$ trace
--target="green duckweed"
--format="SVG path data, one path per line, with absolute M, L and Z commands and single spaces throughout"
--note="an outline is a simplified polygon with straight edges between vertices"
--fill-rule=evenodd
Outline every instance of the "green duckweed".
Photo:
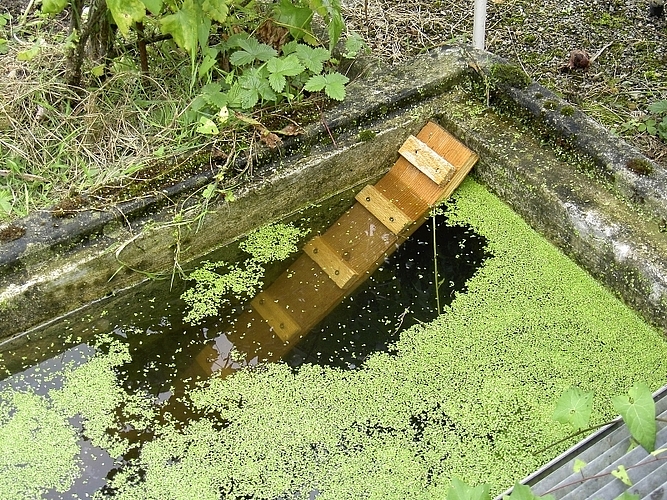
M 349 372 L 307 365 L 295 371 L 280 363 L 240 372 L 224 380 L 215 377 L 190 395 L 194 406 L 216 418 L 200 420 L 179 431 L 170 427 L 145 447 L 136 463 L 114 482 L 120 498 L 215 498 L 220 495 L 261 498 L 308 498 L 310 491 L 318 491 L 321 499 L 398 498 L 443 498 L 453 476 L 472 484 L 489 483 L 496 494 L 537 468 L 566 446 L 536 455 L 538 450 L 566 436 L 570 429 L 551 420 L 553 409 L 562 391 L 573 384 L 597 393 L 592 422 L 600 422 L 613 416 L 609 396 L 623 393 L 637 380 L 646 380 L 654 389 L 666 381 L 667 346 L 662 337 L 550 244 L 538 236 L 510 209 L 470 179 L 460 188 L 448 211 L 451 223 L 468 223 L 489 240 L 492 256 L 468 284 L 468 293 L 460 294 L 436 321 L 407 330 L 390 352 L 372 355 L 361 370 Z M 145 480 L 133 481 L 140 469 Z
M 466 180 L 446 209 L 451 223 L 468 224 L 488 240 L 492 256 L 468 283 L 468 292 L 459 294 L 435 321 L 408 329 L 388 352 L 373 353 L 361 368 L 352 372 L 307 364 L 296 370 L 279 363 L 243 370 L 225 379 L 213 377 L 183 397 L 200 416 L 186 425 L 157 420 L 146 407 L 137 411 L 153 422 L 154 436 L 110 483 L 116 499 L 307 498 L 315 490 L 321 499 L 444 499 L 453 476 L 470 484 L 489 483 L 496 494 L 539 467 L 571 443 L 538 454 L 538 450 L 567 436 L 569 428 L 552 420 L 552 413 L 561 393 L 572 384 L 596 394 L 591 423 L 598 423 L 615 415 L 609 397 L 625 393 L 634 382 L 644 381 L 654 390 L 667 380 L 667 345 L 662 336 L 529 227 L 504 204 L 472 180 Z M 93 430 L 120 424 L 99 414 L 139 395 L 127 395 L 106 375 L 126 359 L 122 347 L 114 347 L 112 362 L 99 355 L 89 362 L 100 363 L 103 373 L 94 391 L 110 392 L 114 397 L 88 410 L 76 391 L 83 382 L 96 378 L 94 370 L 67 378 L 62 394 L 51 394 L 49 402 L 38 398 L 34 411 L 60 416 L 82 412 Z M 35 477 L 32 497 L 50 487 L 66 488 L 76 467 L 74 447 L 61 457 L 32 455 L 25 459 L 35 471 L 42 466 L 53 473 Z M 51 432 L 63 434 L 57 439 L 72 443 L 76 433 L 63 420 L 53 419 Z M 2 398 L 2 431 L 15 416 L 4 401 L 14 401 L 11 395 Z M 2 465 L 3 488 L 24 471 Z M 119 450 L 123 442 L 98 438 L 98 444 Z

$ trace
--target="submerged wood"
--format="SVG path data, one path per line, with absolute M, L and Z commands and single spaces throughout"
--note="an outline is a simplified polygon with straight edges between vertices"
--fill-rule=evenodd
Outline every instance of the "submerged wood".
M 478 156 L 449 133 L 430 121 L 415 137 L 409 138 L 401 149 L 401 155 L 388 173 L 373 186 L 366 186 L 357 197 L 357 202 L 323 234 L 315 237 L 305 245 L 304 253 L 275 281 L 251 301 L 249 306 L 235 321 L 226 336 L 249 359 L 275 360 L 280 358 L 330 312 L 374 271 L 426 220 L 430 208 L 451 195 L 476 163 Z M 197 365 L 207 373 L 231 371 L 235 365 L 230 360 L 222 359 L 214 346 L 208 345 L 196 359 Z

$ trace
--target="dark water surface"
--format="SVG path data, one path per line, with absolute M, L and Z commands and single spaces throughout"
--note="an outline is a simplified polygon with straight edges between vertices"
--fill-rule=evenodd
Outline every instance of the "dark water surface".
M 9 386 L 20 390 L 30 385 L 39 395 L 61 386 L 58 376 L 44 377 L 49 373 L 54 373 L 67 362 L 83 363 L 93 355 L 96 336 L 109 333 L 128 344 L 133 361 L 123 366 L 120 379 L 128 391 L 142 390 L 151 395 L 176 418 L 186 420 L 194 417 L 174 394 L 182 395 L 195 380 L 208 376 L 193 361 L 206 345 L 214 344 L 217 351 L 224 355 L 234 347 L 224 334 L 241 305 L 234 305 L 221 312 L 220 316 L 196 326 L 183 323 L 185 305 L 179 298 L 189 283 L 176 280 L 173 286 L 167 280 L 138 287 L 119 297 L 112 297 L 89 309 L 83 314 L 74 314 L 55 323 L 1 346 L 3 373 L 0 389 Z M 435 281 L 432 220 L 427 220 L 364 284 L 296 345 L 283 359 L 294 368 L 304 363 L 313 363 L 349 369 L 357 369 L 372 352 L 387 349 L 398 337 L 401 331 L 419 322 L 427 322 L 438 316 Z M 486 240 L 467 227 L 448 226 L 443 215 L 435 219 L 440 310 L 452 301 L 456 293 L 465 291 L 467 281 L 489 256 L 485 251 Z M 105 451 L 81 440 L 82 475 L 67 494 L 47 495 L 53 498 L 87 498 L 105 484 L 105 477 L 119 466 Z M 222 251 L 210 260 L 222 260 L 238 254 L 238 247 Z M 267 279 L 277 276 L 290 262 L 285 262 L 267 270 Z M 150 435 L 136 437 L 140 441 L 151 439 Z

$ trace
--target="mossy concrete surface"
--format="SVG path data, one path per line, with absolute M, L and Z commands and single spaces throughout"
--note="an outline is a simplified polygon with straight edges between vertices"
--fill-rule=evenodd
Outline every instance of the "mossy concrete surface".
M 236 201 L 210 203 L 201 224 L 193 219 L 205 209 L 196 196 L 183 217 L 177 216 L 176 204 L 189 196 L 197 189 L 214 180 L 214 171 L 198 175 L 162 192 L 123 203 L 108 210 L 84 212 L 72 218 L 57 218 L 48 213 L 38 213 L 16 224 L 26 228 L 26 234 L 17 240 L 0 244 L 0 338 L 12 336 L 161 273 L 170 275 L 176 258 L 182 263 L 202 256 L 230 242 L 252 229 L 282 217 L 380 175 L 393 164 L 398 149 L 410 133 L 417 133 L 427 120 L 431 109 L 419 103 L 451 86 L 467 68 L 459 49 L 449 49 L 430 54 L 413 67 L 405 67 L 405 73 L 389 72 L 368 65 L 357 70 L 362 76 L 348 86 L 348 100 L 323 115 L 322 122 L 309 127 L 304 135 L 277 153 L 264 151 L 253 177 L 244 185 L 233 190 Z M 367 129 L 375 134 L 372 141 L 362 140 Z M 420 73 L 419 83 L 412 80 L 415 73 Z
M 482 156 L 476 170 L 478 178 L 515 208 L 527 221 L 658 327 L 667 330 L 667 244 L 664 226 L 667 215 L 663 170 L 538 85 L 528 83 L 515 71 L 497 71 L 505 63 L 486 53 L 455 47 L 435 50 L 400 68 L 367 67 L 358 71 L 359 77 L 348 86 L 348 100 L 323 114 L 323 123 L 313 124 L 302 137 L 277 154 L 266 153 L 247 184 L 233 191 L 237 201 L 210 203 L 201 222 L 193 220 L 205 207 L 193 202 L 184 217 L 178 216 L 174 205 L 213 179 L 214 171 L 187 180 L 166 192 L 128 202 L 107 211 L 84 213 L 71 219 L 57 219 L 45 212 L 20 223 L 27 231 L 21 239 L 0 245 L 0 336 L 11 336 L 160 273 L 171 274 L 176 257 L 180 263 L 199 258 L 257 227 L 382 174 L 396 159 L 398 149 L 409 133 L 416 133 L 428 119 L 436 119 Z M 474 90 L 483 87 L 493 96 L 491 108 Z M 564 156 L 558 149 L 562 142 L 569 148 Z

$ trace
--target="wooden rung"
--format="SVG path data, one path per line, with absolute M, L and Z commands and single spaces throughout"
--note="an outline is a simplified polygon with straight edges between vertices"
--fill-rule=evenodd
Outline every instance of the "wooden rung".
M 397 235 L 401 233 L 414 222 L 414 221 L 402 212 L 396 205 L 373 186 L 367 185 L 355 197 L 358 202 L 362 205 L 393 233 Z
M 408 161 L 437 184 L 437 185 L 442 186 L 448 182 L 454 175 L 457 169 L 453 165 L 434 151 L 427 145 L 417 138 L 411 135 L 399 149 L 399 153 Z
M 300 326 L 291 315 L 286 307 L 280 304 L 266 291 L 262 291 L 256 295 L 251 302 L 251 306 L 263 317 L 272 328 L 275 333 L 285 342 L 287 342 L 302 330 Z
M 358 273 L 343 259 L 339 253 L 335 250 L 320 236 L 317 236 L 304 245 L 304 251 L 313 261 L 317 263 L 320 267 L 336 284 L 339 288 L 344 289 L 350 286 L 358 277 Z

